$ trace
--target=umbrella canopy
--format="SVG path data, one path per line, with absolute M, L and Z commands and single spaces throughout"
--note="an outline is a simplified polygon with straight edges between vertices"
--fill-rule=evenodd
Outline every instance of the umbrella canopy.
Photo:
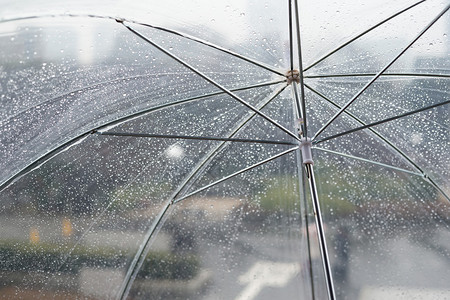
M 449 46 L 450 6 L 447 1 L 286 1 L 140 1 L 136 4 L 123 1 L 23 1 L 3 1 L 0 16 L 0 215 L 0 293 L 8 298 L 105 299 L 274 299 L 441 299 L 449 297 L 450 231 Z

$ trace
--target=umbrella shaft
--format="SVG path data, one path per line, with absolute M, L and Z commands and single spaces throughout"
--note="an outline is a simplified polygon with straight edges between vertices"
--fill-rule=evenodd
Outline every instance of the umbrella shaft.
M 320 250 L 327 288 L 328 295 L 330 300 L 334 300 L 336 299 L 331 269 L 329 255 L 327 250 L 327 246 L 326 241 L 323 223 L 317 191 L 314 173 L 313 166 L 312 164 L 305 164 L 306 169 L 310 188 L 311 198 L 313 206 L 314 212 L 315 222 Z

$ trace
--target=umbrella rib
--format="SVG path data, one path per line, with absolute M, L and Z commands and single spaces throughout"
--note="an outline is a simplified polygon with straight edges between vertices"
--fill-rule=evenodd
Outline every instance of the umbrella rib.
M 167 208 L 162 209 L 166 212 L 169 205 L 172 205 L 174 200 L 194 177 L 198 174 L 202 168 L 211 158 L 215 156 L 218 152 L 226 143 L 222 142 L 207 154 L 204 158 L 185 178 L 182 182 L 169 198 L 166 204 Z M 140 247 L 134 258 L 133 263 L 126 275 L 119 293 L 121 299 L 125 299 L 128 292 L 136 275 L 139 270 L 138 262 L 141 257 L 146 257 L 142 253 L 145 251 L 146 247 Z M 161 213 L 155 224 L 153 224 L 147 232 L 143 245 L 148 245 L 157 228 L 157 224 L 160 224 L 165 213 Z M 253 113 L 245 119 L 233 130 L 227 135 L 231 138 L 256 115 Z M 267 105 L 283 91 L 288 86 L 286 85 L 280 89 L 271 97 L 260 106 L 259 109 L 263 108 Z
M 0 184 L 0 191 L 1 191 L 12 183 L 16 180 L 44 163 L 48 160 L 60 153 L 69 148 L 73 145 L 80 142 L 86 138 L 90 135 L 90 131 L 81 134 L 73 138 L 57 147 L 36 159 L 9 178 Z
M 134 22 L 126 21 L 128 22 L 148 27 L 156 29 L 180 36 L 187 39 L 194 41 L 207 46 L 225 53 L 245 61 L 254 65 L 281 76 L 285 76 L 285 74 L 262 63 L 240 54 L 230 50 L 195 37 L 173 30 L 165 28 L 152 25 L 139 22 Z
M 180 139 L 192 140 L 211 141 L 235 142 L 246 143 L 266 144 L 285 145 L 289 145 L 294 146 L 298 143 L 294 143 L 285 141 L 261 140 L 249 139 L 225 138 L 223 137 L 201 136 L 197 136 L 175 135 L 153 134 L 140 133 L 120 132 L 108 132 L 96 131 L 95 134 L 101 135 L 114 136 L 118 136 L 150 138 Z
M 90 131 L 95 131 L 106 130 L 117 125 L 132 119 L 151 113 L 155 111 L 164 109 L 170 107 L 187 103 L 211 97 L 225 94 L 225 92 L 221 91 L 219 92 L 211 93 L 199 96 L 192 97 L 160 105 L 131 114 L 108 123 L 98 127 Z M 285 80 L 279 80 L 279 81 L 257 84 L 238 88 L 230 90 L 234 92 L 249 90 L 249 89 L 263 87 L 278 84 L 285 82 Z
M 139 112 L 131 114 L 119 119 L 96 128 L 95 130 L 106 130 L 106 127 L 112 127 L 129 120 L 135 118 L 148 114 L 152 112 L 166 108 L 191 102 L 220 95 L 224 95 L 224 92 L 216 92 L 212 93 L 204 94 L 203 95 L 187 98 L 152 107 L 144 110 L 140 110 Z M 258 84 L 241 87 L 239 88 L 231 89 L 233 92 L 249 90 L 250 89 L 269 86 L 282 83 L 287 80 L 279 80 L 277 81 Z
M 224 94 L 224 92 L 217 92 L 209 94 L 185 99 L 182 100 L 161 105 L 137 112 L 115 120 L 89 130 L 76 136 L 50 151 L 34 160 L 2 183 L 0 183 L 0 191 L 1 191 L 14 181 L 37 167 L 66 149 L 70 148 L 72 145 L 80 142 L 94 132 L 102 130 L 106 130 L 117 125 L 149 113 L 169 107 L 189 102 L 194 101 L 213 96 Z M 284 82 L 285 80 L 272 82 L 232 89 L 235 91 L 240 91 L 249 89 L 277 84 Z
M 12 22 L 16 21 L 43 18 L 71 17 L 76 18 L 93 18 L 102 19 L 113 20 L 120 23 L 125 22 L 152 28 L 158 30 L 173 34 L 204 45 L 214 49 L 225 53 L 240 59 L 278 75 L 285 76 L 283 73 L 277 70 L 272 67 L 243 55 L 220 46 L 190 35 L 186 34 L 170 29 L 141 22 L 135 20 L 124 18 L 119 18 L 110 16 L 89 14 L 54 14 L 27 16 L 20 17 L 0 20 L 0 23 Z
M 399 115 L 381 120 L 362 126 L 343 132 L 318 140 L 317 140 L 312 143 L 317 144 L 319 144 L 326 141 L 330 140 L 359 131 L 365 129 L 398 119 L 418 113 L 424 111 L 432 109 L 440 106 L 445 105 L 450 103 L 450 100 L 439 103 L 412 111 Z
M 436 184 L 434 180 L 430 178 L 427 174 L 410 171 L 406 169 L 400 168 L 390 165 L 378 162 L 347 154 L 323 148 L 318 147 L 314 147 L 314 149 L 321 151 L 330 153 L 344 157 L 362 161 L 376 165 L 388 168 L 402 172 L 418 176 L 424 178 L 429 181 L 430 184 L 434 187 L 450 202 L 450 198 L 438 184 Z
M 393 77 L 420 77 L 441 78 L 450 78 L 450 75 L 444 74 L 439 74 L 419 73 L 383 73 L 380 77 L 392 76 Z M 340 74 L 320 75 L 316 75 L 304 76 L 304 78 L 312 79 L 321 78 L 332 78 L 353 77 L 371 77 L 377 75 L 374 73 L 351 73 L 349 74 Z
M 421 172 L 423 171 L 405 154 L 399 149 L 397 148 L 389 141 L 376 131 L 372 128 L 369 128 L 369 132 L 370 131 L 376 135 L 389 145 L 395 149 L 406 159 L 413 165 Z M 311 87 L 307 84 L 305 84 L 306 87 L 314 93 L 316 94 L 338 109 L 342 108 L 341 107 L 333 101 L 321 93 Z M 346 111 L 345 113 L 349 116 L 354 120 L 363 125 L 366 125 L 366 123 L 350 112 Z
M 446 130 L 450 130 L 450 127 L 443 124 L 436 122 L 438 121 L 431 120 L 431 119 L 424 116 L 419 115 L 418 117 L 421 119 L 433 124 L 434 125 L 438 127 L 440 127 Z M 389 106 L 393 108 L 402 110 L 403 112 L 407 112 L 407 110 L 403 108 L 390 103 L 388 103 Z
M 72 90 L 38 103 L 21 111 L 20 111 L 13 115 L 7 118 L 0 121 L 0 124 L 6 122 L 11 119 L 16 117 L 38 106 L 41 106 L 69 95 L 75 93 L 83 92 L 90 89 L 96 88 L 100 86 L 116 82 L 123 81 L 140 78 L 146 78 L 160 75 L 158 74 L 151 74 L 149 75 L 139 75 L 127 77 L 118 78 L 111 80 L 101 82 L 78 89 Z M 232 92 L 246 90 L 248 89 L 266 86 L 281 83 L 287 81 L 285 80 L 281 80 L 265 83 L 257 84 L 239 88 L 231 89 Z M 218 95 L 226 93 L 222 92 L 217 92 L 215 93 L 211 93 L 204 95 L 199 97 L 206 97 Z M 164 75 L 168 75 L 171 73 L 164 73 Z
M 174 200 L 175 201 L 172 202 L 177 203 L 203 191 L 222 182 L 232 178 L 245 172 L 255 168 L 271 161 L 280 157 L 296 150 L 299 149 L 299 145 L 295 147 L 291 148 L 282 152 L 272 156 L 259 162 L 242 169 L 233 173 L 213 182 L 202 187 L 188 194 Z
M 424 174 L 424 178 L 428 180 L 440 193 L 444 196 L 449 203 L 450 203 L 450 197 L 433 179 L 426 174 Z
M 418 34 L 405 48 L 404 48 L 384 67 L 358 92 L 329 120 L 327 122 L 314 136 L 311 140 L 315 140 L 325 129 L 345 111 L 353 102 L 373 84 L 378 78 L 408 50 L 423 34 L 443 16 L 447 12 L 450 7 L 450 5 L 448 5 Z
M 117 299 L 126 299 L 126 298 L 137 275 L 143 264 L 150 249 L 152 239 L 157 232 L 159 227 L 163 225 L 163 220 L 169 211 L 169 209 L 173 207 L 171 199 L 167 200 L 163 207 L 153 222 L 149 229 L 146 233 L 144 239 L 131 262 L 123 281 L 117 294 Z
M 200 172 L 201 168 L 221 150 L 224 146 L 226 142 L 221 142 L 211 151 L 207 154 L 204 158 L 193 170 L 187 177 L 181 185 L 174 197 L 174 198 L 178 196 L 187 184 Z M 247 117 L 242 121 L 238 123 L 236 127 L 228 133 L 228 137 L 231 138 L 237 134 L 256 114 L 251 112 L 251 115 Z M 282 92 L 284 91 L 287 85 L 275 92 L 275 94 L 262 104 L 259 108 L 260 110 L 266 106 Z
M 374 134 L 393 149 L 405 159 L 421 173 L 425 179 L 426 179 L 447 199 L 450 203 L 450 196 L 446 194 L 446 192 L 428 175 L 424 172 L 420 166 L 416 163 L 404 152 L 396 146 L 379 132 L 372 128 L 367 129 Z M 309 85 L 305 84 L 306 87 L 313 92 L 325 100 L 330 104 L 339 109 L 341 107 L 324 95 L 309 86 Z M 350 112 L 346 111 L 345 113 L 353 119 L 363 125 L 367 124 L 361 120 Z
M 401 10 L 385 19 L 369 28 L 341 45 L 330 52 L 313 63 L 303 70 L 305 72 L 318 64 L 345 47 L 361 37 L 368 33 L 387 22 L 396 17 L 418 5 L 426 1 L 427 0 L 421 0 Z
M 340 152 L 327 149 L 319 147 L 314 147 L 314 149 L 321 151 L 330 153 L 344 157 L 345 157 L 369 163 L 391 169 L 403 172 L 422 177 L 425 177 L 423 173 L 420 173 L 401 168 L 375 161 L 352 155 L 347 154 Z
M 143 35 L 127 25 L 122 23 L 126 28 L 139 37 L 151 45 L 167 55 L 201 77 L 205 80 L 221 90 L 257 114 L 262 117 L 273 125 L 277 127 L 284 132 L 299 141 L 299 139 L 296 135 L 274 120 L 257 109 L 220 84 L 215 81 L 183 60 L 179 58 L 165 49 L 161 47 Z

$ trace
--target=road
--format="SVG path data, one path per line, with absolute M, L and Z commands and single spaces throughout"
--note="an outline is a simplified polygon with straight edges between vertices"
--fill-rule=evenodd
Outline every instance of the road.
M 336 288 L 339 299 L 373 300 L 378 299 L 433 299 L 437 300 L 450 299 L 450 287 L 448 280 L 450 273 L 450 232 L 443 229 L 436 233 L 439 245 L 433 246 L 403 237 L 390 238 L 359 245 L 349 255 L 348 269 L 346 279 L 335 276 Z M 286 299 L 305 298 L 311 294 L 303 289 L 309 289 L 309 282 L 305 279 L 306 265 L 302 264 L 295 252 L 283 251 L 282 244 L 287 242 L 278 236 L 266 237 L 260 239 L 248 236 L 241 236 L 235 244 L 239 244 L 240 239 L 244 239 L 247 246 L 247 252 L 231 248 L 227 251 L 223 251 L 220 255 L 214 255 L 215 250 L 209 250 L 205 252 L 209 257 L 203 256 L 206 267 L 210 263 L 210 268 L 215 270 L 215 278 L 214 283 L 203 295 L 199 295 L 198 299 L 212 300 L 217 299 L 233 299 L 237 300 L 250 299 Z M 316 275 L 316 299 L 324 299 L 326 295 L 323 280 L 318 273 L 322 272 L 318 260 L 314 271 Z M 262 239 L 266 247 L 261 246 Z M 217 253 L 220 246 L 216 244 Z

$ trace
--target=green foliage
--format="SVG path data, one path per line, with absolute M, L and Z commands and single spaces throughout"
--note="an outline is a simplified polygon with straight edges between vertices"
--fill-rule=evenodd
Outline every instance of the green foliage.
M 138 277 L 149 279 L 188 279 L 194 277 L 200 268 L 198 259 L 193 255 L 187 255 L 183 256 L 164 253 L 153 253 L 148 256 L 145 263 L 139 273 Z
M 34 244 L 22 242 L 2 241 L 0 244 L 0 253 L 1 269 L 11 271 L 28 271 L 57 272 L 55 271 L 74 273 L 78 272 L 82 266 L 96 267 L 100 266 L 105 267 L 112 267 L 118 264 L 119 261 L 123 259 L 123 255 L 117 255 L 113 249 L 106 248 L 102 249 L 95 249 L 79 246 L 75 247 L 70 253 L 70 245 L 60 246 L 54 244 L 42 243 Z
M 56 158 L 49 161 L 29 174 L 26 179 L 18 181 L 13 187 L 18 198 L 22 198 L 22 203 L 32 204 L 26 206 L 26 210 L 32 210 L 41 213 L 52 215 L 89 215 L 102 203 L 96 203 L 106 198 L 107 187 L 106 184 L 98 184 L 92 179 L 96 176 L 92 170 L 85 168 L 80 164 L 65 161 L 60 158 Z
M 300 201 L 300 197 L 298 191 L 298 185 L 295 178 L 287 176 L 282 176 L 278 177 L 274 177 L 264 181 L 262 186 L 261 191 L 257 196 L 257 201 L 259 204 L 260 209 L 266 212 L 273 212 L 285 209 L 294 205 L 295 203 Z
M 0 270 L 7 271 L 20 271 L 27 272 L 31 271 L 51 273 L 59 272 L 66 273 L 78 273 L 82 267 L 103 268 L 110 268 L 121 267 L 124 261 L 133 259 L 113 248 L 89 248 L 78 245 L 70 253 L 71 245 L 60 246 L 46 243 L 32 244 L 23 242 L 5 241 L 0 241 Z M 138 276 L 140 278 L 163 279 L 186 279 L 194 277 L 197 273 L 200 265 L 198 259 L 192 255 L 175 255 L 171 253 L 153 252 L 149 252 Z
M 262 186 L 261 192 L 258 194 L 257 201 L 261 210 L 265 212 L 281 212 L 284 210 L 288 210 L 296 205 L 296 203 L 300 203 L 300 199 L 299 182 L 297 177 L 283 176 L 271 178 L 265 181 Z M 348 200 L 345 196 L 349 192 L 341 190 L 337 190 L 334 185 L 324 185 L 320 200 L 321 207 L 326 208 L 322 212 L 326 214 L 331 213 L 331 212 L 336 215 L 346 215 L 354 211 L 355 207 L 353 203 Z M 342 189 L 350 188 L 347 183 L 343 182 L 345 185 Z M 311 201 L 308 197 L 307 202 Z

